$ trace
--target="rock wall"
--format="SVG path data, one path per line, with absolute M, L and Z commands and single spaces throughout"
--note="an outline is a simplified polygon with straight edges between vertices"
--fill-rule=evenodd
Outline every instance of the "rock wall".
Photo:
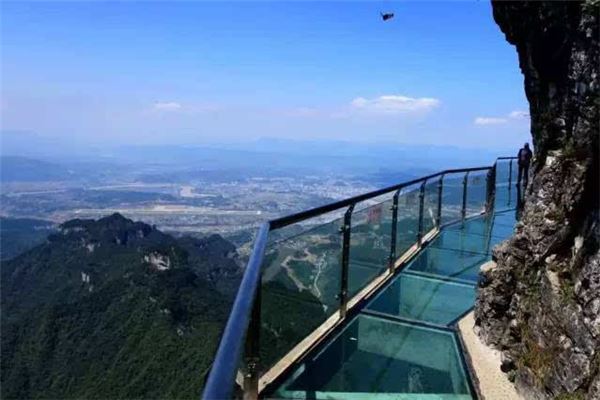
M 518 391 L 527 399 L 570 398 L 600 399 L 600 300 L 599 205 L 599 110 L 600 106 L 599 79 L 599 0 L 582 2 L 514 2 L 492 1 L 494 18 L 508 41 L 516 47 L 531 113 L 531 130 L 535 152 L 531 183 L 527 191 L 521 220 L 513 237 L 495 249 L 494 256 L 497 266 L 482 275 L 475 311 L 476 329 L 483 341 L 503 351 L 503 369 L 515 383 Z

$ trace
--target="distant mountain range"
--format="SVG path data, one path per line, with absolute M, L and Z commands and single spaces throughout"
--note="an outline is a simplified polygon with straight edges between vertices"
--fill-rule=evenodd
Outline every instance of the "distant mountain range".
M 322 171 L 345 172 L 351 174 L 365 174 L 377 172 L 381 170 L 400 172 L 417 176 L 429 171 L 451 168 L 469 167 L 475 165 L 490 165 L 497 156 L 505 154 L 500 149 L 474 149 L 451 146 L 411 145 L 392 142 L 386 143 L 363 143 L 340 141 L 316 140 L 290 140 L 266 138 L 250 142 L 220 144 L 197 146 L 178 146 L 174 145 L 162 146 L 127 146 L 113 149 L 104 153 L 116 159 L 138 162 L 150 160 L 166 163 L 184 163 L 188 165 L 212 169 L 221 168 L 244 169 L 248 171 L 262 170 L 266 164 L 269 171 L 284 171 L 293 168 L 302 171 Z
M 75 172 L 62 165 L 57 163 L 16 156 L 4 156 L 0 158 L 0 178 L 2 182 L 20 181 L 25 182 L 54 181 L 72 180 L 76 177 Z
M 2 141 L 1 156 L 21 157 L 21 159 L 10 158 L 3 161 L 8 171 L 3 174 L 3 182 L 21 176 L 28 179 L 31 160 L 42 160 L 53 165 L 47 165 L 47 172 L 37 176 L 48 176 L 53 179 L 75 174 L 87 176 L 97 174 L 99 169 L 124 173 L 129 165 L 145 166 L 143 178 L 153 180 L 177 176 L 185 178 L 186 173 L 197 176 L 199 172 L 210 174 L 261 175 L 320 174 L 324 172 L 343 173 L 358 175 L 378 174 L 382 171 L 414 177 L 436 170 L 490 164 L 498 155 L 511 155 L 516 149 L 473 149 L 453 146 L 411 145 L 394 142 L 363 143 L 328 140 L 295 140 L 268 138 L 245 142 L 196 145 L 137 145 L 97 147 L 89 146 L 74 147 L 72 143 L 57 142 L 32 133 L 3 131 L 0 137 Z
M 144 223 L 131 221 L 117 214 L 97 220 L 72 220 L 64 223 L 41 244 L 1 265 L 2 291 L 1 295 L 2 319 L 1 395 L 2 399 L 47 398 L 195 398 L 200 393 L 203 375 L 208 371 L 241 274 L 234 245 L 217 235 L 201 239 L 186 238 L 176 239 Z

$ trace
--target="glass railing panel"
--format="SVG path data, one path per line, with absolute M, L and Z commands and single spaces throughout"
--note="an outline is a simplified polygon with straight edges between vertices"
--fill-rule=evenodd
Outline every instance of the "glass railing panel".
M 496 183 L 495 206 L 495 210 L 501 210 L 515 206 L 516 194 L 516 190 L 515 186 L 516 182 L 514 178 L 516 163 L 514 159 L 512 163 L 512 172 L 511 174 L 510 160 L 498 160 L 496 166 Z M 509 175 L 511 176 L 510 181 L 509 180 Z
M 508 174 L 507 176 L 508 170 L 504 162 L 500 160 L 496 162 L 495 179 L 495 210 L 503 209 L 506 205 L 507 201 L 507 196 Z
M 516 159 L 513 160 L 512 171 L 511 181 L 510 200 L 510 208 L 515 208 L 517 203 L 518 189 L 517 191 L 518 168 L 518 163 Z M 521 187 L 521 196 L 523 196 L 523 194 L 522 190 L 524 182 L 522 182 Z
M 443 192 L 442 201 L 441 220 L 441 224 L 446 224 L 450 222 L 460 220 L 461 218 L 461 213 L 463 193 L 463 183 L 464 173 L 458 173 L 454 174 L 448 174 L 443 177 Z
M 467 183 L 466 216 L 482 213 L 485 211 L 486 203 L 487 181 L 487 170 L 483 171 L 477 171 L 469 173 Z
M 397 230 L 396 237 L 396 256 L 399 257 L 415 244 L 417 240 L 418 230 L 419 206 L 419 189 L 420 185 L 413 185 L 402 190 L 398 198 Z
M 392 199 L 384 202 L 355 211 L 352 216 L 348 273 L 348 287 L 349 297 L 354 296 L 377 276 L 384 272 L 388 267 L 391 245 L 392 215 Z
M 423 236 L 430 231 L 435 227 L 437 215 L 438 205 L 438 191 L 439 177 L 425 183 L 424 192 L 423 224 Z
M 426 277 L 406 274 L 401 275 L 370 302 L 366 309 L 406 319 L 422 321 L 440 325 L 447 325 L 453 322 L 473 306 L 475 299 L 475 287 L 471 285 L 434 279 Z
M 449 400 L 471 399 L 471 394 L 455 338 L 452 332 L 416 326 L 399 321 L 361 314 L 349 324 L 315 356 L 303 362 L 276 391 L 271 397 L 292 399 L 365 399 L 374 395 L 378 398 L 442 398 Z
M 513 171 L 512 173 L 514 177 L 514 171 L 516 164 L 514 160 L 512 162 L 512 167 L 510 166 L 511 160 L 498 160 L 496 164 L 496 184 L 507 184 L 509 180 L 509 172 L 512 168 Z
M 518 161 L 517 159 L 513 159 L 512 162 L 512 170 L 511 181 L 514 183 L 512 184 L 516 184 L 518 177 Z
M 292 224 L 282 228 L 274 230 L 269 233 L 269 242 L 272 243 L 282 241 L 288 238 L 294 237 L 314 227 L 322 225 L 322 223 L 315 223 L 310 219 L 309 222 L 304 225 L 301 223 Z
M 340 293 L 342 236 L 340 232 L 343 220 L 337 219 L 331 222 L 310 229 L 294 236 L 270 243 L 267 248 L 263 265 L 261 293 L 261 323 L 260 342 L 262 371 L 265 371 L 286 354 L 303 339 L 311 333 L 339 308 L 338 294 Z

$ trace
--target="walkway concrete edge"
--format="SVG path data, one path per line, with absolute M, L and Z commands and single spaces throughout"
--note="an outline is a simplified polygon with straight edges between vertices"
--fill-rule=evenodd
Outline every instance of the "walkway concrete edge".
M 472 310 L 460 320 L 457 325 L 458 329 L 458 335 L 465 352 L 465 360 L 468 365 L 476 392 L 479 398 L 483 400 L 523 400 L 505 374 L 500 370 L 501 362 L 501 355 L 499 351 L 485 345 L 474 332 L 474 314 Z

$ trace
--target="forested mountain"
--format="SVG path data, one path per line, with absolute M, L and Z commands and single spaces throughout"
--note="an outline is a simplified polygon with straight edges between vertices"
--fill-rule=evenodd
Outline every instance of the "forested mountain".
M 74 220 L 66 222 L 42 244 L 2 264 L 2 357 L 1 364 L 2 398 L 195 398 L 200 392 L 204 374 L 210 366 L 240 275 L 235 259 L 235 247 L 217 235 L 204 239 L 176 239 L 148 225 L 115 214 L 99 220 Z

